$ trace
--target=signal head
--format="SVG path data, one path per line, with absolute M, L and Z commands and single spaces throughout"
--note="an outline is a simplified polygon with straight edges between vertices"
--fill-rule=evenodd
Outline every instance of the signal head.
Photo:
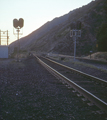
M 19 26 L 21 29 L 24 25 L 24 21 L 21 17 L 19 20 Z
M 81 21 L 77 21 L 77 29 L 80 30 L 82 25 L 81 26 Z
M 17 19 L 14 19 L 13 21 L 13 25 L 16 29 L 19 25 L 19 23 Z

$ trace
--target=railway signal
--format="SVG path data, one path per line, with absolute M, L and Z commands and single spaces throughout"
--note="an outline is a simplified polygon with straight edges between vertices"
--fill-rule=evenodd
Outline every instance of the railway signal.
M 78 22 L 72 22 L 70 26 L 70 37 L 73 37 L 74 45 L 74 60 L 75 62 L 76 50 L 76 39 L 79 37 L 81 37 L 81 21 L 76 21 Z
M 21 17 L 19 20 L 15 19 L 13 20 L 13 24 L 14 28 L 19 29 L 21 29 L 24 25 L 24 21 Z
M 81 22 L 79 21 L 77 21 L 77 30 L 81 30 Z
M 17 28 L 18 26 L 18 21 L 19 20 L 15 19 L 14 18 L 13 23 L 14 28 Z
M 24 25 L 24 21 L 21 17 L 19 20 L 19 26 L 21 29 Z
M 17 39 L 18 39 L 18 47 L 19 48 L 17 52 L 17 61 L 18 61 L 18 54 L 20 49 L 19 34 L 21 28 L 23 28 L 24 25 L 24 21 L 23 18 L 20 18 L 19 20 L 15 19 L 13 20 L 13 26 L 15 29 L 17 29 L 16 31 L 17 31 L 17 33 L 15 33 L 14 31 L 13 32 L 16 35 L 17 34 Z M 23 33 L 20 33 L 21 36 Z M 13 29 L 14 30 L 14 29 Z

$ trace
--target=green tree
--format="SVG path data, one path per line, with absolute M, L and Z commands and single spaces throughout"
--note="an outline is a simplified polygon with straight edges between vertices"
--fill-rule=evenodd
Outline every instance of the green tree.
M 104 5 L 104 9 L 107 15 L 107 0 L 105 0 Z
M 107 51 L 107 23 L 103 23 L 99 29 L 97 35 L 98 49 L 98 51 L 104 51 L 102 52 Z

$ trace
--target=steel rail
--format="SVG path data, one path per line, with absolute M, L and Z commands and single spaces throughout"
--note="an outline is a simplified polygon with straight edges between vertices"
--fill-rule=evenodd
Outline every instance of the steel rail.
M 80 57 L 75 57 L 77 60 L 78 59 L 83 60 L 87 60 L 99 62 L 106 63 L 107 65 L 107 61 L 103 61 L 95 59 L 90 58 L 92 59 Z M 75 56 L 73 56 L 60 54 L 53 54 L 53 56 L 58 56 L 68 58 L 73 58 L 75 58 L 73 57 Z M 49 56 L 48 54 L 47 56 Z M 50 56 L 51 56 L 51 55 L 50 54 Z
M 103 111 L 107 113 L 107 103 L 97 97 L 83 88 L 71 80 L 60 73 L 48 65 L 36 56 L 35 56 L 39 62 L 39 63 L 43 65 L 46 69 L 57 77 L 63 80 L 68 84 L 74 89 L 86 98 L 87 98 L 87 100 L 91 101 L 91 102 Z
M 42 57 L 54 63 L 64 67 L 77 73 L 89 78 L 96 81 L 96 82 L 100 82 L 104 84 L 105 85 L 107 85 L 107 81 L 102 79 L 88 74 L 78 70 L 72 68 L 57 62 L 44 57 Z

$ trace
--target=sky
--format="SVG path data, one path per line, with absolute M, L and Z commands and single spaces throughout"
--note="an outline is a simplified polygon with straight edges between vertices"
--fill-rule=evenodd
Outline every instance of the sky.
M 21 38 L 28 35 L 29 34 L 40 27 L 47 22 L 52 20 L 56 17 L 59 17 L 70 12 L 71 11 L 75 9 L 83 6 L 86 5 L 92 1 L 93 0 L 0 0 L 0 30 L 3 31 L 9 31 L 9 43 L 13 42 L 13 41 L 17 40 L 17 35 L 14 35 L 13 32 L 13 30 L 15 34 L 16 32 L 17 34 L 16 29 L 13 28 L 13 19 L 18 19 L 23 18 L 24 20 L 24 26 L 20 31 L 20 33 L 23 33 L 23 35 L 20 35 L 20 39 Z M 6 42 L 2 40 L 2 44 L 6 45 Z M 2 33 L 3 35 L 3 32 Z

